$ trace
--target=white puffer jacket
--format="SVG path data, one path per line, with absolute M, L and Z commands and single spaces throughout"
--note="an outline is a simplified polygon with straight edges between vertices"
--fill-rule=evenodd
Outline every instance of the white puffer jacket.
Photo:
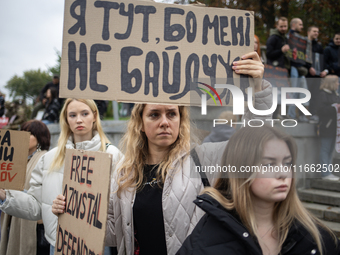
M 27 193 L 20 191 L 6 190 L 6 200 L 0 207 L 1 210 L 10 215 L 30 220 L 37 220 L 42 219 L 44 224 L 46 238 L 51 245 L 55 246 L 57 224 L 58 218 L 52 212 L 52 208 L 53 200 L 60 194 L 62 194 L 62 188 L 64 167 L 56 171 L 49 173 L 48 170 L 51 164 L 57 149 L 56 147 L 42 156 L 32 172 L 30 183 L 30 188 Z M 76 143 L 76 149 L 95 151 L 99 151 L 101 146 L 100 136 L 96 133 L 92 140 Z M 112 170 L 121 155 L 121 153 L 115 146 L 111 145 L 107 148 L 106 152 L 113 155 L 113 161 Z M 74 149 L 74 145 L 70 137 L 65 147 L 69 149 Z
M 200 175 L 195 170 L 195 165 L 192 158 L 184 153 L 173 165 L 168 172 L 163 188 L 162 199 L 163 214 L 167 252 L 170 255 L 175 254 L 184 242 L 185 238 L 189 235 L 204 213 L 200 208 L 195 206 L 193 202 L 200 193 L 204 187 Z M 106 236 L 106 246 L 116 246 L 119 255 L 134 255 L 134 249 L 133 205 L 136 193 L 132 190 L 125 190 L 119 199 L 116 192 L 117 188 L 117 177 L 115 171 L 111 184 L 111 189 Z M 195 149 L 200 160 L 201 166 L 209 166 L 219 164 L 227 142 L 219 143 L 208 143 L 197 146 Z M 271 84 L 265 81 L 263 83 L 263 90 L 255 94 L 255 109 L 265 110 L 270 108 L 272 103 Z M 256 116 L 246 112 L 245 119 L 268 119 L 269 116 Z M 208 175 L 210 185 L 214 184 L 215 175 Z

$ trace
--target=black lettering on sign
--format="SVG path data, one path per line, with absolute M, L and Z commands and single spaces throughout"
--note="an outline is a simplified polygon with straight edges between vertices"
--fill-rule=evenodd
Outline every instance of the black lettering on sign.
M 128 17 L 128 23 L 126 32 L 124 34 L 116 33 L 114 34 L 115 39 L 122 40 L 129 38 L 129 37 L 131 33 L 133 23 L 134 19 L 134 6 L 133 4 L 129 4 L 128 7 L 128 11 L 125 11 L 125 5 L 124 3 L 120 3 L 119 9 L 119 13 L 120 15 Z
M 116 9 L 116 11 L 119 7 L 119 5 L 117 2 L 101 1 L 96 1 L 94 4 L 95 7 L 100 8 L 104 8 L 104 16 L 103 25 L 102 36 L 103 40 L 108 40 L 110 36 L 109 29 L 109 23 L 110 13 L 110 9 Z
M 241 17 L 238 18 L 238 26 L 236 26 L 236 18 L 234 15 L 231 19 L 232 43 L 233 46 L 238 45 L 242 46 L 244 45 L 244 41 L 243 24 L 243 18 Z M 238 43 L 238 33 L 240 36 L 240 43 Z
M 230 63 L 230 49 L 228 52 L 228 58 L 226 63 L 221 55 L 218 56 L 218 59 L 220 62 L 224 67 L 227 75 L 227 79 L 226 84 L 234 85 L 233 74 L 232 63 L 232 62 L 236 61 L 236 59 L 238 59 L 240 58 L 237 58 Z M 224 89 L 220 95 L 220 98 L 223 98 L 226 94 L 225 103 L 228 105 L 230 101 L 230 90 L 226 89 Z M 228 90 L 228 94 L 227 92 Z
M 71 16 L 77 20 L 77 23 L 72 26 L 68 31 L 69 34 L 74 34 L 78 32 L 78 30 L 80 30 L 79 33 L 81 35 L 85 35 L 86 33 L 85 19 L 86 7 L 86 0 L 77 0 L 73 2 L 70 8 L 70 12 Z M 76 9 L 79 5 L 80 9 L 80 13 L 79 16 L 76 12 Z
M 11 139 L 10 132 L 8 131 L 6 131 L 4 136 L 1 141 L 1 146 L 3 146 L 6 142 L 7 144 L 7 146 L 11 146 Z M 0 137 L 1 139 L 1 135 Z
M 136 5 L 135 12 L 137 14 L 141 13 L 144 15 L 143 18 L 143 31 L 142 42 L 146 43 L 147 42 L 149 41 L 149 14 L 153 14 L 156 13 L 156 8 L 153 6 L 146 6 L 138 5 L 137 7 Z
M 217 60 L 217 56 L 216 54 L 212 54 L 211 57 L 211 66 L 209 66 L 209 58 L 207 55 L 203 55 L 202 60 L 203 70 L 205 74 L 205 75 L 209 76 L 211 80 L 211 84 L 215 84 L 216 82 L 216 70 Z
M 164 9 L 165 14 L 164 15 L 164 40 L 167 41 L 180 41 L 185 35 L 185 30 L 183 26 L 179 24 L 175 24 L 171 25 L 171 15 L 175 14 L 184 15 L 184 10 L 179 8 L 176 8 L 168 7 Z
M 155 52 L 151 51 L 146 55 L 145 66 L 145 89 L 144 94 L 147 95 L 149 94 L 149 85 L 151 82 L 153 89 L 153 97 L 157 97 L 159 92 L 158 90 L 159 82 L 160 62 L 158 56 Z M 150 66 L 151 62 L 153 66 L 153 78 L 150 74 Z
M 106 85 L 98 84 L 97 81 L 97 73 L 101 71 L 101 63 L 96 60 L 97 53 L 100 51 L 108 52 L 112 49 L 110 45 L 99 44 L 95 44 L 91 46 L 90 57 L 90 88 L 94 91 L 101 92 L 105 92 L 109 89 Z
M 14 149 L 13 147 L 9 148 L 10 147 L 5 147 L 1 146 L 0 149 L 0 160 L 7 161 L 9 160 L 11 163 L 13 160 L 14 153 Z M 9 151 L 10 149 L 10 153 Z
M 228 27 L 228 17 L 226 16 L 221 16 L 220 19 L 220 31 L 221 45 L 230 46 L 231 44 L 231 43 L 228 39 L 226 42 L 224 38 L 228 35 L 225 31 L 224 33 L 224 28 Z
M 197 20 L 195 14 L 191 11 L 189 11 L 186 17 L 186 23 L 187 37 L 187 41 L 190 43 L 194 41 L 196 37 L 197 31 Z M 191 30 L 192 27 L 192 32 Z M 192 25 L 191 23 L 192 21 Z
M 144 95 L 148 95 L 149 93 L 149 85 L 151 82 L 152 86 L 152 95 L 155 97 L 159 96 L 158 95 L 158 87 L 159 69 L 160 65 L 159 63 L 159 59 L 156 52 L 152 51 L 151 51 L 146 55 L 145 64 L 145 84 Z M 151 62 L 153 66 L 153 78 L 150 74 L 150 66 Z
M 244 14 L 247 16 L 246 21 L 247 22 L 246 29 L 245 38 L 246 42 L 246 46 L 250 46 L 250 27 L 251 23 L 249 22 L 251 22 L 249 16 L 251 15 L 248 13 Z
M 180 94 L 176 95 L 170 97 L 171 100 L 176 100 L 183 97 L 184 96 L 190 91 L 190 83 L 192 82 L 192 78 L 193 79 L 197 80 L 199 73 L 199 58 L 197 54 L 193 53 L 188 57 L 186 64 L 185 71 L 185 86 L 183 90 Z M 193 74 L 193 76 L 191 72 L 192 66 L 192 64 L 194 69 Z
M 214 28 L 214 40 L 216 45 L 220 45 L 219 36 L 219 20 L 217 15 L 215 15 L 213 20 L 214 21 L 210 22 L 209 15 L 205 15 L 204 18 L 203 22 L 203 26 L 202 41 L 203 45 L 206 45 L 208 42 L 208 28 L 210 29 Z
M 140 70 L 136 68 L 129 73 L 128 68 L 129 61 L 131 56 L 139 56 L 143 54 L 143 52 L 140 48 L 134 47 L 125 47 L 121 49 L 121 90 L 127 93 L 132 94 L 138 92 L 141 86 L 142 82 L 142 75 Z M 132 81 L 133 77 L 135 80 L 135 86 L 133 86 Z
M 181 56 L 179 52 L 176 52 L 173 63 L 173 74 L 172 78 L 173 82 L 171 85 L 169 82 L 169 59 L 167 51 L 162 53 L 163 59 L 163 91 L 170 94 L 174 93 L 178 93 L 180 88 L 181 67 Z
M 76 70 L 79 69 L 80 83 L 79 87 L 81 91 L 85 90 L 87 83 L 87 52 L 86 45 L 83 43 L 80 44 L 79 55 L 79 59 L 77 62 L 76 57 L 76 46 L 74 41 L 70 41 L 68 45 L 69 74 L 68 75 L 68 88 L 69 90 L 73 90 L 76 86 Z

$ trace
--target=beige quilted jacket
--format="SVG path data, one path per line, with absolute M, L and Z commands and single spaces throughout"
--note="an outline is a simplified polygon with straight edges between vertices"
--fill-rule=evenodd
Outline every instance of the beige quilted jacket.
M 175 254 L 181 246 L 187 236 L 189 235 L 204 213 L 201 209 L 195 206 L 193 202 L 203 189 L 203 184 L 200 176 L 194 169 L 195 165 L 191 157 L 183 153 L 179 159 L 175 162 L 167 174 L 163 189 L 162 200 L 164 224 L 167 249 L 169 255 Z M 123 191 L 119 199 L 116 192 L 117 188 L 117 176 L 113 176 L 111 183 L 111 191 L 108 215 L 106 238 L 106 246 L 116 246 L 119 255 L 133 255 L 134 251 L 134 246 L 133 207 L 135 196 L 135 191 L 129 190 Z M 227 142 L 219 143 L 206 143 L 195 147 L 202 166 L 207 166 L 220 164 L 222 155 Z M 271 105 L 271 87 L 269 83 L 265 81 L 263 85 L 264 90 L 255 94 L 255 109 L 269 109 Z M 246 119 L 260 118 L 265 119 L 269 116 L 258 117 L 246 112 Z M 216 176 L 208 176 L 211 186 Z

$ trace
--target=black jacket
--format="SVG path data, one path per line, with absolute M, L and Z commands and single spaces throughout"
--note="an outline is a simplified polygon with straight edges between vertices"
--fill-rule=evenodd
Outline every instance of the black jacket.
M 338 64 L 338 54 L 339 46 L 336 46 L 333 41 L 331 41 L 324 51 L 324 62 L 325 68 L 328 69 L 329 73 L 330 74 L 334 74 L 338 76 L 340 76 L 340 67 Z
M 266 51 L 267 63 L 271 65 L 289 69 L 289 62 L 285 55 L 281 50 L 281 49 L 284 45 L 288 43 L 288 41 L 285 35 L 280 34 L 278 30 L 276 29 L 271 29 L 270 32 L 270 36 L 267 40 L 266 45 Z
M 191 235 L 187 238 L 178 252 L 177 255 L 239 255 L 262 255 L 262 251 L 258 243 L 256 238 L 251 236 L 248 231 L 240 221 L 236 213 L 232 211 L 228 211 L 224 208 L 215 200 L 208 195 L 204 194 L 194 201 L 199 207 L 203 209 L 206 213 L 195 227 Z M 309 233 L 300 224 L 296 223 L 290 229 L 286 240 L 281 251 L 280 255 L 302 255 L 319 254 L 316 244 Z M 340 245 L 335 247 L 334 239 L 325 230 L 321 230 L 321 234 L 326 248 L 323 255 L 335 255 L 340 254 Z
M 334 137 L 335 140 L 336 132 L 336 119 L 337 121 L 336 109 L 331 105 L 335 103 L 340 103 L 340 98 L 337 92 L 324 89 L 320 91 L 319 98 L 319 106 L 318 110 L 319 122 L 319 135 L 322 137 Z

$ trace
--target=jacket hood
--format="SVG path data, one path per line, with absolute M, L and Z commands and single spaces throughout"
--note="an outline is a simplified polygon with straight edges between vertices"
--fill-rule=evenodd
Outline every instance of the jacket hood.
M 282 36 L 280 37 L 285 37 L 285 35 L 280 33 L 277 28 L 274 28 L 270 29 L 270 36 L 273 35 Z
M 334 41 L 332 40 L 334 39 L 331 39 L 328 45 L 329 46 L 333 48 L 337 49 L 340 47 L 336 45 L 335 45 Z

